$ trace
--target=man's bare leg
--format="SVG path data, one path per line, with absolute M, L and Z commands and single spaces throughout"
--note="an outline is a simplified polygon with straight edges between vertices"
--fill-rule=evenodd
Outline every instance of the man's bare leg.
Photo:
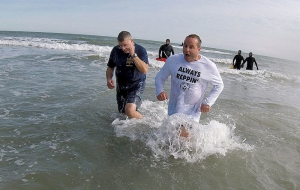
M 181 126 L 180 129 L 180 136 L 182 137 L 186 137 L 186 139 L 189 135 L 189 133 L 184 126 Z
M 127 103 L 125 107 L 125 113 L 129 118 L 133 118 L 140 119 L 144 117 L 137 111 L 136 110 L 136 104 L 132 103 Z

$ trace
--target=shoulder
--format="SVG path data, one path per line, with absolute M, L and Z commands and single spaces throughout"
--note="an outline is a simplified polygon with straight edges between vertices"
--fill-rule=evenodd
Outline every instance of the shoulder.
M 135 46 L 135 48 L 140 49 L 144 49 L 144 50 L 146 49 L 142 46 L 136 43 L 134 44 Z
M 122 53 L 123 52 L 121 49 L 121 52 L 118 46 L 114 46 L 111 51 L 111 55 L 118 55 Z
M 112 49 L 112 52 L 115 52 L 119 49 L 118 46 L 114 46 Z
M 167 60 L 168 62 L 168 60 L 173 61 L 178 61 L 176 62 L 180 61 L 183 61 L 184 60 L 184 56 L 181 52 L 180 54 L 171 55 Z
M 148 55 L 147 51 L 146 50 L 143 46 L 140 45 L 135 43 L 134 46 L 135 44 L 135 52 L 141 60 L 145 62 L 147 64 L 149 64 Z
M 201 56 L 200 60 L 198 60 L 200 63 L 204 65 L 208 68 L 213 69 L 217 69 L 217 67 L 215 63 L 213 61 L 206 57 L 202 55 Z
M 204 62 L 210 64 L 215 64 L 215 63 L 205 56 L 201 55 L 201 57 L 199 61 Z
M 178 54 L 172 55 L 166 59 L 165 65 L 167 66 L 170 65 L 174 66 L 175 65 L 180 64 L 184 62 L 185 62 L 185 60 L 183 54 L 181 53 L 182 54 Z
M 140 45 L 135 43 L 135 51 L 137 52 L 141 52 L 139 53 L 144 52 L 142 53 L 147 53 L 145 48 L 144 47 Z

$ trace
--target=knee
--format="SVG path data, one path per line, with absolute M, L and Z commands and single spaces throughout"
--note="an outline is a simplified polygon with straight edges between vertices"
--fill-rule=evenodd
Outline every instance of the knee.
M 130 118 L 134 117 L 136 111 L 136 107 L 135 104 L 131 103 L 130 104 L 126 104 L 125 109 L 125 114 Z

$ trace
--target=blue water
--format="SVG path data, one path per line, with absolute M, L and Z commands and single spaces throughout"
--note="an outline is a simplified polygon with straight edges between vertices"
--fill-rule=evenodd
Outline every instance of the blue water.
M 225 83 L 224 90 L 209 113 L 201 115 L 200 124 L 191 123 L 189 119 L 183 116 L 167 116 L 167 102 L 156 101 L 154 79 L 163 63 L 155 60 L 158 55 L 158 49 L 164 42 L 135 39 L 135 42 L 145 47 L 148 53 L 150 65 L 147 75 L 147 83 L 140 112 L 145 116 L 140 120 L 129 120 L 117 112 L 115 90 L 109 90 L 106 85 L 105 71 L 110 51 L 116 43 L 116 37 L 45 33 L 19 32 L 9 32 L 1 31 L 0 36 L 0 151 L 0 189 L 258 189 L 300 189 L 300 137 L 300 101 L 298 97 L 300 90 L 299 63 L 281 59 L 254 54 L 260 70 L 246 71 L 229 69 L 236 52 L 214 48 L 202 47 L 201 53 L 215 62 Z M 187 140 L 179 138 L 176 127 L 183 122 L 193 125 L 192 132 L 193 138 Z M 180 44 L 172 44 L 176 54 L 182 51 Z M 247 58 L 247 52 L 243 52 L 243 56 Z

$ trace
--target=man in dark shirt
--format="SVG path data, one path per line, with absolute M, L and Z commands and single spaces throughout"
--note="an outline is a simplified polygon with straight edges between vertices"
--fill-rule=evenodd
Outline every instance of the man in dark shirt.
M 250 56 L 246 58 L 242 64 L 242 69 L 243 67 L 245 62 L 247 62 L 247 65 L 246 70 L 253 70 L 253 64 L 254 62 L 257 68 L 257 70 L 259 70 L 255 59 L 256 58 L 252 57 L 252 52 L 250 52 L 249 55 Z
M 137 110 L 141 104 L 142 95 L 144 91 L 146 79 L 146 73 L 148 70 L 148 56 L 145 48 L 135 43 L 130 33 L 126 31 L 121 31 L 118 36 L 118 45 L 113 48 L 110 54 L 110 57 L 107 66 L 106 74 L 107 82 L 108 89 L 112 89 L 116 86 L 112 78 L 115 70 L 116 79 L 116 83 L 117 99 L 118 109 L 120 113 L 124 113 L 130 118 L 137 118 L 139 119 L 143 117 Z
M 162 45 L 159 50 L 159 58 L 168 58 L 171 54 L 171 52 L 173 56 L 174 55 L 174 51 L 172 46 L 170 44 L 170 40 L 168 39 L 166 39 L 166 44 Z
M 236 69 L 240 70 L 242 61 L 244 61 L 244 59 L 242 55 L 241 54 L 241 50 L 239 50 L 237 56 L 236 54 L 233 60 L 234 69 Z

